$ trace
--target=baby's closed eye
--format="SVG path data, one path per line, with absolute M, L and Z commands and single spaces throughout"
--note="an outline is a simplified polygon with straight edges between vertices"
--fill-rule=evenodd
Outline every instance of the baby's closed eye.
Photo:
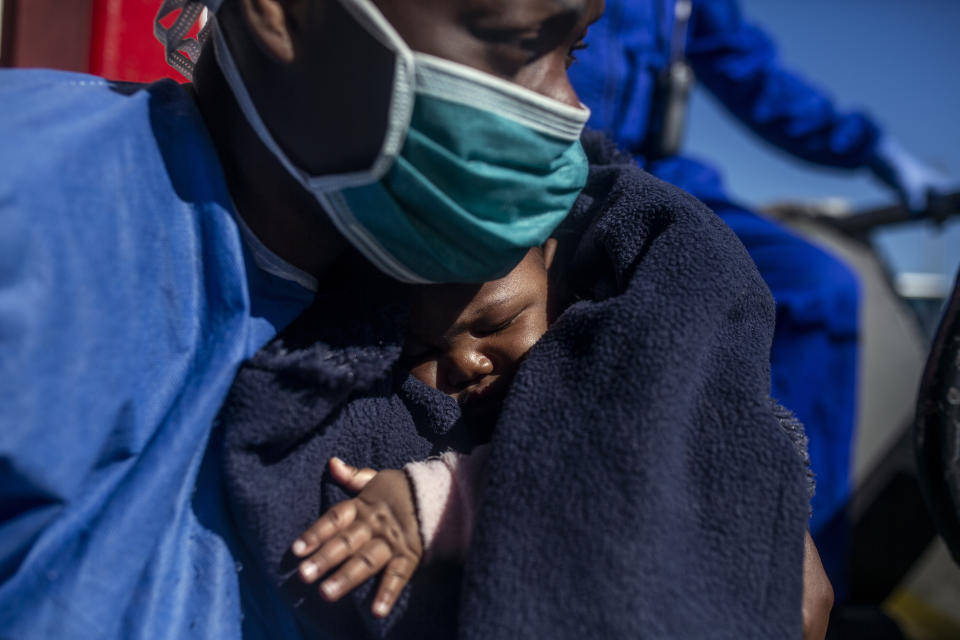
M 525 306 L 519 309 L 510 310 L 505 313 L 498 314 L 480 318 L 471 326 L 471 333 L 478 337 L 497 334 L 502 332 L 511 327 L 522 315 L 530 306 Z

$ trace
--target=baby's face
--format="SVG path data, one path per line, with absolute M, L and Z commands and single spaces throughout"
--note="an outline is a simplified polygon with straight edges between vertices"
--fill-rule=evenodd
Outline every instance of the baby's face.
M 413 302 L 410 327 L 404 345 L 404 358 L 414 376 L 423 382 L 456 398 L 466 418 L 483 420 L 495 418 L 518 365 L 529 350 L 546 331 L 548 326 L 548 293 L 547 266 L 542 249 L 536 248 L 530 250 L 520 264 L 504 278 L 481 285 L 432 285 L 419 288 Z

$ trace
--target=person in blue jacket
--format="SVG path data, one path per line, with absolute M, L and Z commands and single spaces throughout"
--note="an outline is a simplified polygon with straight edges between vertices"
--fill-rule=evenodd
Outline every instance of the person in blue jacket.
M 607 0 L 605 15 L 593 28 L 569 73 L 582 100 L 593 110 L 589 125 L 607 132 L 651 173 L 690 192 L 710 206 L 737 234 L 755 261 L 777 303 L 777 325 L 772 351 L 772 395 L 796 413 L 806 428 L 817 486 L 810 527 L 835 586 L 842 590 L 842 549 L 835 549 L 837 537 L 824 534 L 832 520 L 840 518 L 849 495 L 851 446 L 855 417 L 858 316 L 858 285 L 856 277 L 844 263 L 774 222 L 752 212 L 729 195 L 716 168 L 684 155 L 680 151 L 685 106 L 694 79 L 711 92 L 731 113 L 762 138 L 804 160 L 834 167 L 869 168 L 916 212 L 925 208 L 929 191 L 942 185 L 940 177 L 910 156 L 864 113 L 838 111 L 829 97 L 782 64 L 771 38 L 744 18 L 735 0 Z
M 224 502 L 219 459 L 222 433 L 212 424 L 239 366 L 311 304 L 322 280 L 355 251 L 398 280 L 417 282 L 484 281 L 503 275 L 564 218 L 586 181 L 587 160 L 578 138 L 587 117 L 565 74 L 570 50 L 603 7 L 597 0 L 561 4 L 550 0 L 513 1 L 492 18 L 550 35 L 533 58 L 519 46 L 507 48 L 473 0 L 446 3 L 459 11 L 441 11 L 431 2 L 349 0 L 303 3 L 259 0 L 203 0 L 217 16 L 204 48 L 186 35 L 204 7 L 194 0 L 165 0 L 155 26 L 173 64 L 195 78 L 192 86 L 165 81 L 138 87 L 85 75 L 41 70 L 0 71 L 0 636 L 12 638 L 178 638 L 299 637 L 291 614 L 236 540 Z

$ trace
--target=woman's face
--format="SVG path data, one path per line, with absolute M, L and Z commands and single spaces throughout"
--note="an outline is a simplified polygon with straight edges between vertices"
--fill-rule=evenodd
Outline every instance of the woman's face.
M 542 248 L 530 250 L 516 268 L 503 278 L 480 285 L 432 285 L 418 288 L 412 308 L 410 327 L 404 345 L 403 358 L 414 377 L 456 399 L 462 408 L 465 417 L 478 419 L 495 418 L 518 366 L 529 350 L 548 329 L 547 265 Z
M 228 40 L 244 40 L 232 48 L 255 105 L 271 132 L 285 152 L 312 175 L 350 171 L 369 166 L 381 146 L 394 69 L 394 59 L 366 33 L 337 0 L 319 0 L 298 3 L 275 0 L 246 0 L 225 5 L 222 18 L 233 27 L 225 30 Z M 572 106 L 580 104 L 566 71 L 588 28 L 603 13 L 604 0 L 373 0 L 376 5 L 412 50 L 437 56 L 476 68 Z
M 566 75 L 574 53 L 586 34 L 587 28 L 603 14 L 604 0 L 373 0 L 376 5 L 413 50 L 431 54 L 474 67 L 575 107 L 580 103 Z

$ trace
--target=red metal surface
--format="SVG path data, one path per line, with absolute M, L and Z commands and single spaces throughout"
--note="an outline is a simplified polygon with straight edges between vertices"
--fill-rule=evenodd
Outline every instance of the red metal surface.
M 3 0 L 3 14 L 0 65 L 20 67 L 44 67 L 87 72 L 117 80 L 140 82 L 151 82 L 161 78 L 172 78 L 181 82 L 186 80 L 166 64 L 163 48 L 153 35 L 154 18 L 162 0 Z
M 150 82 L 162 78 L 171 78 L 181 82 L 186 80 L 165 62 L 163 48 L 153 35 L 153 22 L 162 0 L 93 0 L 93 25 L 90 50 L 90 72 L 110 79 L 137 82 Z
M 41 67 L 83 72 L 88 70 L 88 60 L 91 10 L 92 0 L 4 0 L 4 11 L 2 64 L 17 67 Z

